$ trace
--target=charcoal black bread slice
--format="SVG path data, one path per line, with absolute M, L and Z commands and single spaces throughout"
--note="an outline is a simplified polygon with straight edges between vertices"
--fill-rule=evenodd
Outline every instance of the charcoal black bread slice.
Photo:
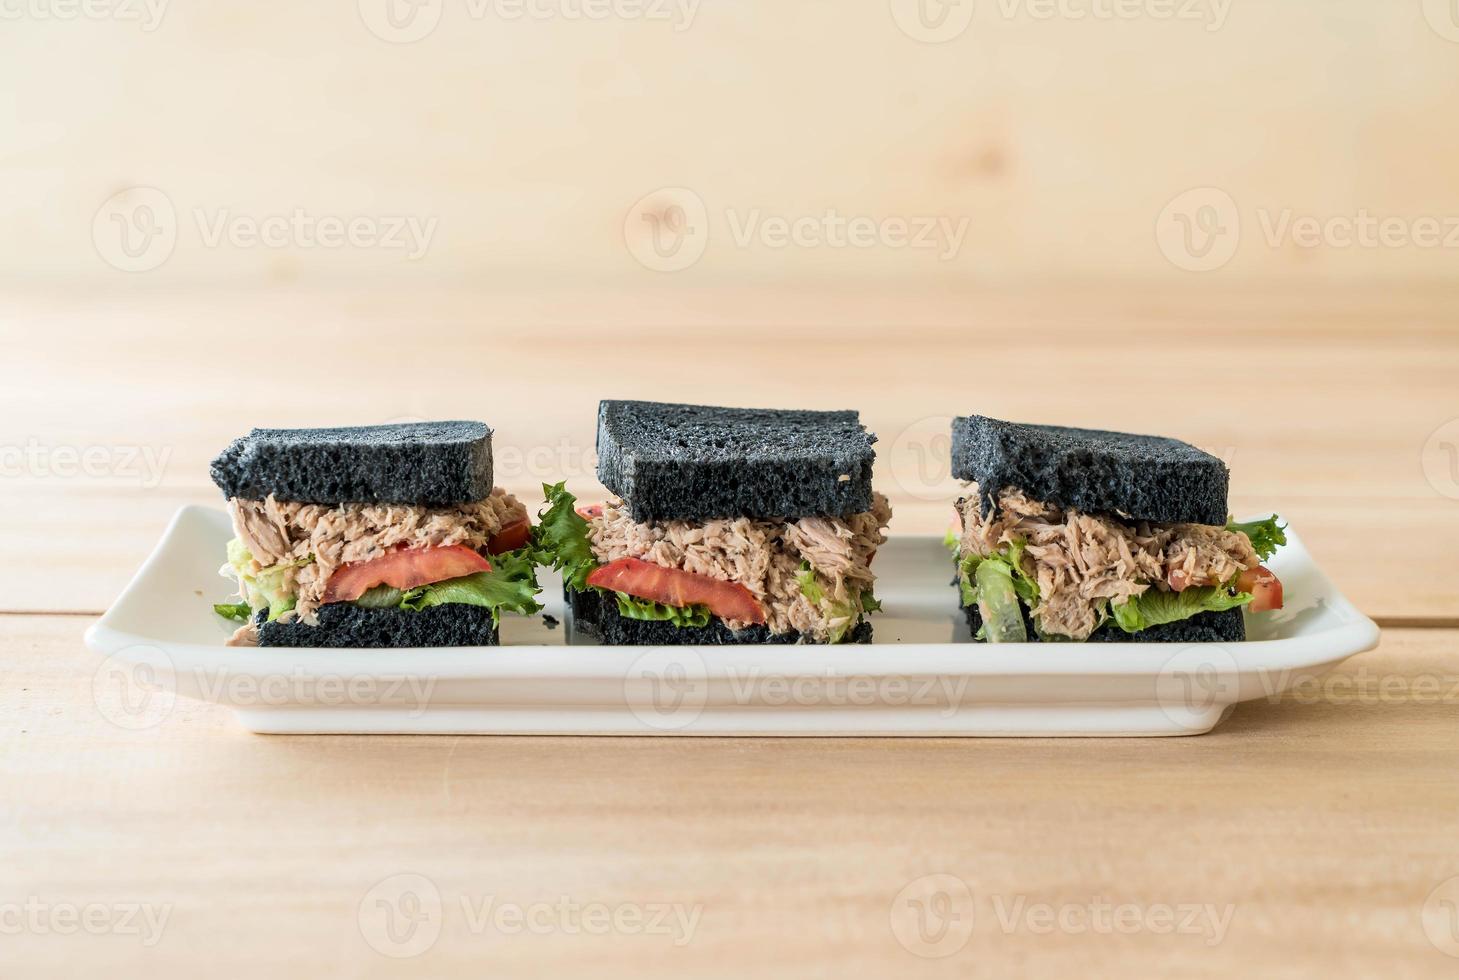
M 357 502 L 445 506 L 484 499 L 491 493 L 493 479 L 491 429 L 477 421 L 443 421 L 372 426 L 308 429 L 256 429 L 234 442 L 211 463 L 211 477 L 226 496 L 258 500 L 272 494 L 280 500 L 330 504 Z
M 1085 642 L 1183 643 L 1240 642 L 1245 640 L 1244 616 L 1240 608 L 1219 611 L 1204 612 L 1185 620 L 1159 625 L 1134 633 L 1126 633 L 1112 622 L 1094 632 Z M 982 625 L 982 620 L 976 605 L 962 607 L 970 629 L 975 636 Z M 1023 608 L 1025 627 L 1030 641 L 1040 642 L 1028 610 Z
M 1138 520 L 1224 525 L 1228 517 L 1227 501 L 1229 473 L 1222 460 L 1182 441 L 1161 437 L 1053 426 L 1017 424 L 974 415 L 955 419 L 952 428 L 952 472 L 956 479 L 977 481 L 984 495 L 984 513 L 991 511 L 991 498 L 1004 488 L 1017 488 L 1033 499 L 1063 507 Z
M 765 626 L 757 625 L 735 632 L 715 617 L 705 627 L 679 627 L 667 622 L 628 619 L 621 616 L 613 599 L 594 588 L 581 592 L 565 592 L 571 613 L 573 630 L 603 645 L 731 645 L 816 643 L 799 632 L 775 635 Z M 867 644 L 872 640 L 872 625 L 864 620 L 849 632 L 843 643 Z
M 796 411 L 729 408 L 612 400 L 600 403 L 597 443 L 599 480 L 613 493 L 624 499 L 635 522 L 670 520 L 703 521 L 720 518 L 796 519 L 811 515 L 842 516 L 871 510 L 874 436 L 867 432 L 855 411 Z
M 317 613 L 318 625 L 310 626 L 298 622 L 280 623 L 260 623 L 258 644 L 265 647 L 379 648 L 486 646 L 499 646 L 498 632 L 488 608 L 463 604 L 450 604 L 428 607 L 419 611 L 362 608 L 349 603 L 333 603 L 320 607 Z

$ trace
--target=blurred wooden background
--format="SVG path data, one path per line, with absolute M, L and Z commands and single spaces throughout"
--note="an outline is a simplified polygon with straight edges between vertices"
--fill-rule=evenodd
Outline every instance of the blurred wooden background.
M 41 0 L 8 14 L 0 38 L 0 85 L 15 95 L 0 112 L 0 276 L 124 282 L 93 242 L 93 220 L 111 237 L 115 210 L 145 233 L 138 187 L 156 188 L 170 201 L 176 249 L 141 278 L 167 284 L 426 278 L 456 283 L 587 282 L 652 287 L 661 274 L 638 263 L 624 239 L 649 233 L 655 207 L 689 206 L 688 221 L 708 224 L 703 256 L 676 275 L 692 283 L 876 280 L 894 284 L 1112 276 L 1188 277 L 1158 248 L 1157 225 L 1173 200 L 1186 217 L 1166 215 L 1166 235 L 1235 233 L 1236 245 L 1218 277 L 1404 278 L 1451 275 L 1458 252 L 1403 233 L 1398 246 L 1308 245 L 1281 219 L 1434 221 L 1459 214 L 1459 129 L 1452 125 L 1459 82 L 1459 15 L 1447 0 L 907 0 L 728 3 L 717 0 L 340 0 L 334 3 L 181 4 L 158 0 L 92 0 L 102 17 L 25 14 Z M 435 224 L 427 248 L 331 247 L 208 244 L 219 221 L 262 221 L 300 211 L 311 220 L 410 217 Z M 967 219 L 956 254 L 879 242 L 868 247 L 780 246 L 763 222 L 827 214 L 876 220 Z M 668 187 L 693 193 L 644 204 L 641 198 Z

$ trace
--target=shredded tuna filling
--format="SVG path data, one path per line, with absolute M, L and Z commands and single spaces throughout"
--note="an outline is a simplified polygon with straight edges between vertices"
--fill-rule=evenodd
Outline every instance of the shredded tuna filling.
M 862 612 L 862 594 L 873 589 L 872 557 L 886 538 L 883 532 L 891 517 L 891 508 L 885 496 L 876 493 L 871 511 L 840 518 L 809 517 L 790 522 L 738 518 L 696 523 L 677 521 L 636 523 L 619 500 L 604 504 L 601 515 L 588 520 L 588 533 L 594 557 L 601 563 L 628 557 L 744 585 L 761 605 L 772 633 L 801 632 L 821 642 L 853 625 Z M 807 562 L 824 596 L 814 603 L 804 593 L 796 575 Z M 742 629 L 749 623 L 726 620 L 729 629 Z
M 235 532 L 253 557 L 251 573 L 286 564 L 285 585 L 296 597 L 296 607 L 279 618 L 285 622 L 295 617 L 312 625 L 329 578 L 341 565 L 372 560 L 399 546 L 408 549 L 462 545 L 484 552 L 491 537 L 509 525 L 528 518 L 525 506 L 502 488 L 494 488 L 490 496 L 479 501 L 448 507 L 352 503 L 329 505 L 277 501 L 272 495 L 263 500 L 228 499 Z M 252 625 L 241 628 L 230 643 L 243 644 L 251 639 Z
M 1031 612 L 1043 632 L 1084 640 L 1098 628 L 1109 603 L 1119 604 L 1152 588 L 1178 592 L 1187 587 L 1226 584 L 1243 571 L 1261 564 L 1248 538 L 1241 533 L 1209 525 L 1126 522 L 1031 500 L 1017 489 L 1003 489 L 990 516 L 982 514 L 980 488 L 973 482 L 969 495 L 956 503 L 963 525 L 959 555 L 992 556 L 1015 540 L 1025 540 L 1024 571 L 1035 577 L 1039 587 L 1039 601 Z

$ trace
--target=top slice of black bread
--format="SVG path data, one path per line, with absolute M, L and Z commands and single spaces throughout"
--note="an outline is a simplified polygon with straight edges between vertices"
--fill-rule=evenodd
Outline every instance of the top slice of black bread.
M 1016 424 L 980 416 L 955 418 L 952 428 L 952 472 L 956 479 L 977 481 L 982 492 L 985 513 L 991 508 L 991 499 L 1005 488 L 1017 488 L 1034 500 L 1098 514 L 1110 514 L 1136 520 L 1224 525 L 1228 518 L 1229 471 L 1220 459 L 1182 441 L 1163 437 L 1053 426 Z
M 870 510 L 874 437 L 865 430 L 856 411 L 802 411 L 731 408 L 605 399 L 600 405 L 597 441 L 599 479 L 612 492 L 625 500 L 635 521 L 683 520 L 694 521 L 739 517 L 789 520 L 814 515 L 841 516 Z
M 280 500 L 328 504 L 352 503 L 397 503 L 430 506 L 445 506 L 483 499 L 491 493 L 493 478 L 491 431 L 484 423 L 472 421 L 443 421 L 372 426 L 307 429 L 256 429 L 233 443 L 211 463 L 211 477 L 227 498 L 262 499 L 272 494 Z

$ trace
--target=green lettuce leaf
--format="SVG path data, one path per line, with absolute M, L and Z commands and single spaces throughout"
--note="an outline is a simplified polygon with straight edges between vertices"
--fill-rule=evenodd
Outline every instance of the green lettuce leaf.
M 249 570 L 255 559 L 240 539 L 234 537 L 227 545 L 228 564 L 239 583 L 241 596 L 252 609 L 267 609 L 270 623 L 295 606 L 297 597 L 287 589 L 285 581 L 288 570 L 309 564 L 313 561 L 312 557 L 268 567 L 255 572 Z
M 1134 633 L 1155 626 L 1187 619 L 1203 612 L 1225 610 L 1242 606 L 1252 601 L 1253 596 L 1227 587 L 1210 586 L 1188 588 L 1180 592 L 1165 592 L 1152 588 L 1122 604 L 1110 604 L 1111 619 L 1126 633 Z
M 817 605 L 824 600 L 824 591 L 817 582 L 815 572 L 808 561 L 803 560 L 799 570 L 795 575 L 801 591 L 810 602 Z
M 1259 557 L 1265 562 L 1278 548 L 1288 543 L 1285 533 L 1286 525 L 1278 525 L 1278 516 L 1274 514 L 1265 520 L 1241 523 L 1228 521 L 1227 530 L 1243 533 L 1247 536 Z
M 1027 543 L 1022 539 L 1015 539 L 1008 546 L 1007 560 L 1010 566 L 1015 592 L 1021 599 L 1031 607 L 1037 603 L 1040 593 L 1039 587 L 1036 579 L 1025 571 L 1022 565 Z
M 861 591 L 854 606 L 851 601 L 832 601 L 826 605 L 824 611 L 828 618 L 843 620 L 842 624 L 833 629 L 828 638 L 830 645 L 840 642 L 851 628 L 861 621 L 863 614 L 882 610 L 881 604 L 875 597 L 871 589 Z M 816 573 L 808 561 L 803 560 L 796 578 L 802 592 L 811 603 L 820 606 L 827 598 L 824 590 L 816 579 Z
M 956 557 L 960 549 L 960 535 L 953 529 L 949 528 L 943 539 L 943 545 Z
M 630 619 L 669 622 L 678 627 L 705 627 L 710 623 L 711 615 L 707 607 L 700 605 L 693 605 L 686 607 L 674 607 L 617 592 L 608 592 L 616 599 L 618 611 L 624 618 Z
M 1038 603 L 1040 592 L 1036 579 L 1024 570 L 1023 564 L 1026 542 L 1021 539 L 1016 539 L 1008 544 L 999 554 L 985 558 L 974 554 L 963 557 L 958 563 L 959 583 L 963 606 L 969 606 L 978 602 L 978 588 L 976 584 L 976 574 L 980 565 L 987 562 L 993 562 L 1005 565 L 1015 594 L 1031 608 Z
M 251 620 L 252 608 L 246 601 L 232 604 L 214 604 L 213 608 L 216 614 L 224 618 L 246 624 Z
M 588 588 L 586 578 L 598 566 L 589 543 L 586 520 L 575 511 L 576 498 L 565 489 L 565 482 L 552 485 L 543 484 L 543 493 L 548 505 L 539 515 L 539 524 L 534 528 L 530 547 L 534 562 L 562 571 L 564 586 L 574 591 L 583 591 Z
M 544 608 L 534 599 L 539 590 L 535 578 L 535 565 L 527 548 L 516 551 L 491 556 L 492 570 L 419 587 L 406 592 L 399 598 L 399 608 L 414 611 L 447 604 L 462 604 L 484 607 L 491 610 L 494 623 L 499 623 L 502 609 L 529 616 Z M 380 595 L 375 602 L 388 598 Z

